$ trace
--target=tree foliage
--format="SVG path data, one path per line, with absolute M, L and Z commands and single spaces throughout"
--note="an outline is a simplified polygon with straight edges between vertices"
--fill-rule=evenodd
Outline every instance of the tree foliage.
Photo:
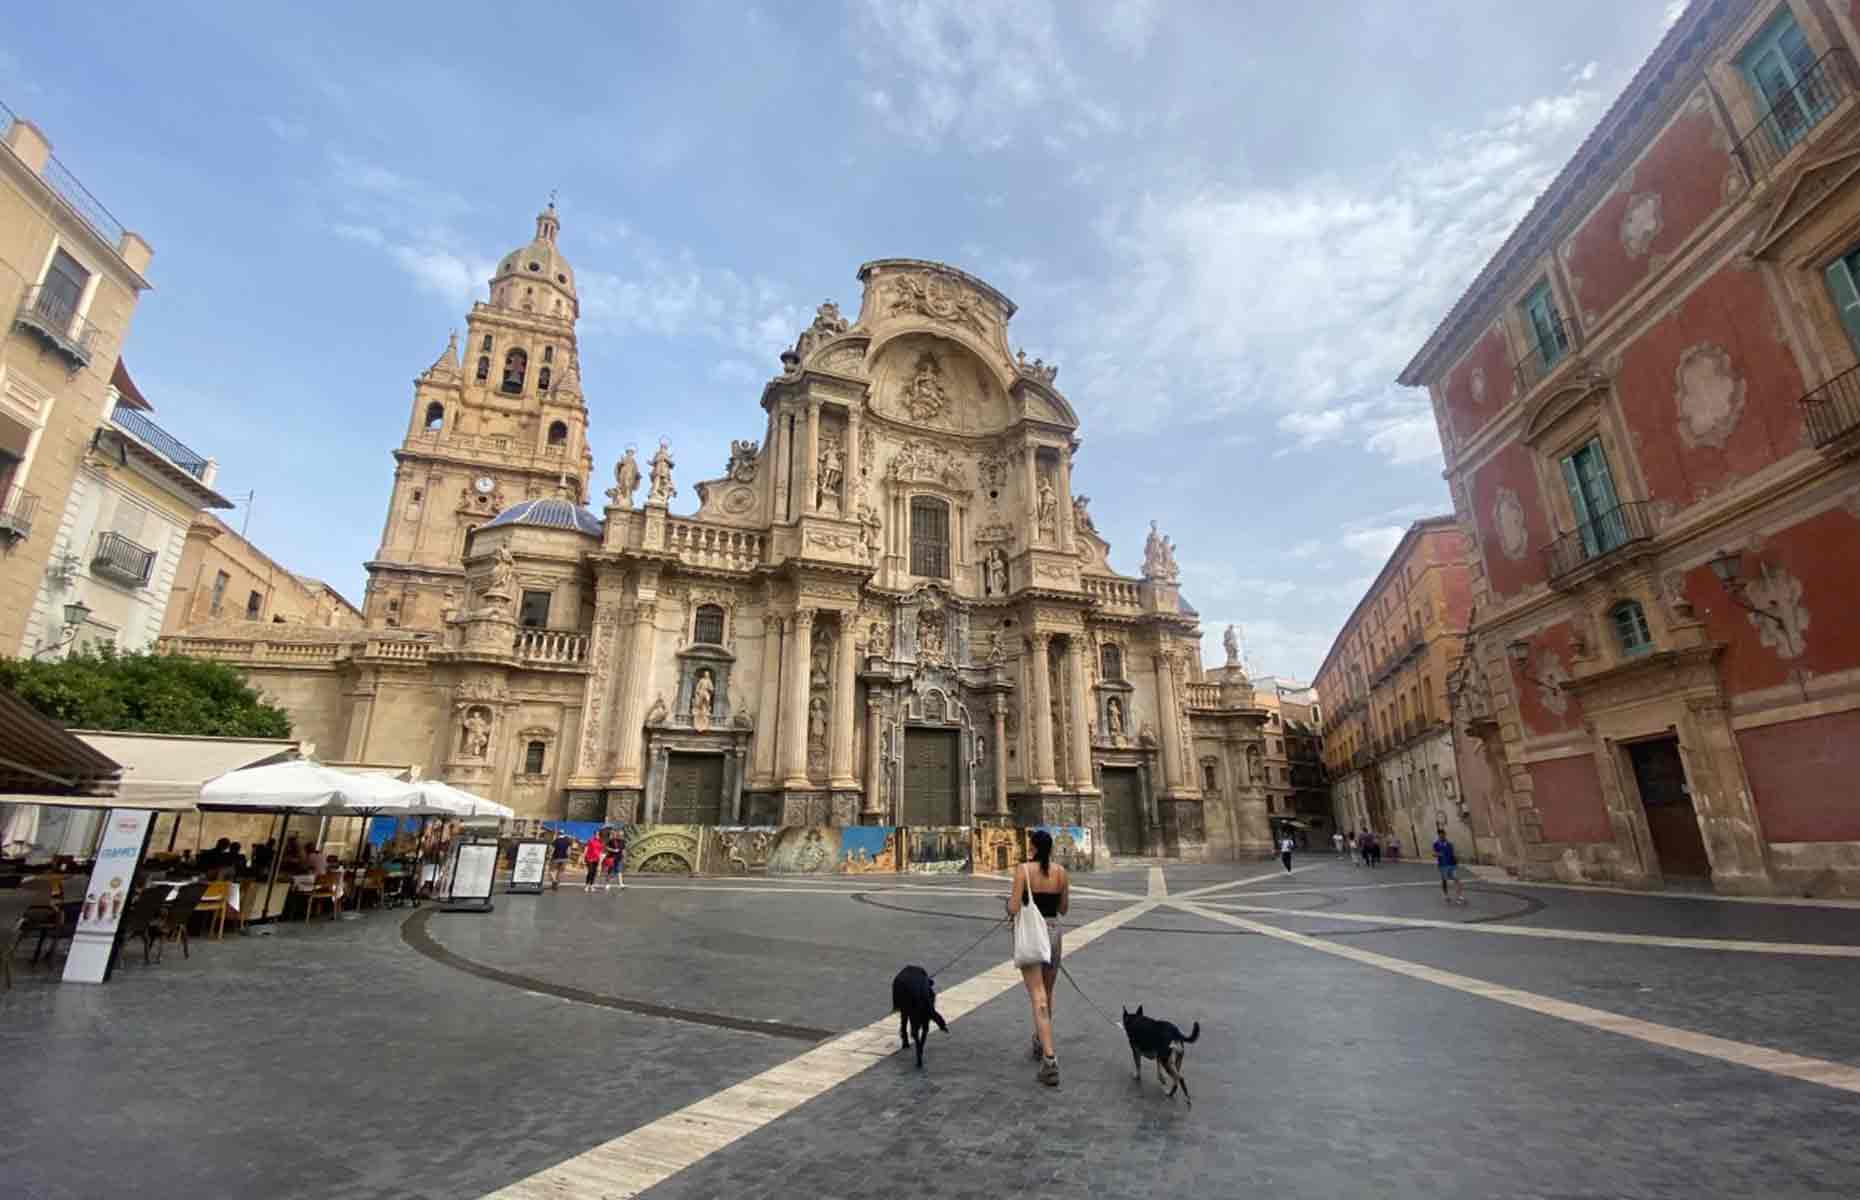
M 0 683 L 41 713 L 70 728 L 204 736 L 285 738 L 292 732 L 287 712 L 265 701 L 235 668 L 222 663 L 176 655 L 119 651 L 107 646 L 57 660 L 0 659 Z

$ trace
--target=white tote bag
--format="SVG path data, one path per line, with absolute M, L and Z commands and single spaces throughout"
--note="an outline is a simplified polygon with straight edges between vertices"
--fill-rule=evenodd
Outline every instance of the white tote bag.
M 1052 957 L 1050 941 L 1045 921 L 1034 903 L 1031 872 L 1024 876 L 1027 890 L 1025 899 L 1015 919 L 1013 961 L 1017 967 L 1049 963 Z

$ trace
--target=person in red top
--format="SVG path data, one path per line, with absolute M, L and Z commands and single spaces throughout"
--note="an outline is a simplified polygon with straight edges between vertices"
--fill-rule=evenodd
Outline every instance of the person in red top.
M 586 869 L 584 892 L 591 893 L 599 875 L 605 850 L 600 833 L 597 831 L 592 835 L 584 852 L 584 862 Z

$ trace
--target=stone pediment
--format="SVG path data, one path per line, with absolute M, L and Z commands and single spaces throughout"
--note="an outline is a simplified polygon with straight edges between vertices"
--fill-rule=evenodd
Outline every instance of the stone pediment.
M 1860 146 L 1849 146 L 1819 161 L 1804 165 L 1753 244 L 1752 255 L 1758 257 L 1765 256 L 1790 230 L 1820 207 L 1831 196 L 1860 172 Z

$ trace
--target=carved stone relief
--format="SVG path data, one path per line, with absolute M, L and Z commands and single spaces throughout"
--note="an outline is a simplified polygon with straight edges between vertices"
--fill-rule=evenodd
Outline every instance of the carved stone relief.
M 1658 192 L 1642 192 L 1631 197 L 1621 219 L 1620 238 L 1624 250 L 1630 258 L 1638 258 L 1646 253 L 1653 239 L 1661 231 L 1661 198 Z
M 1514 561 L 1522 561 L 1528 549 L 1528 530 L 1521 501 L 1517 493 L 1513 489 L 1501 487 L 1497 493 L 1492 513 L 1493 524 L 1499 535 L 1502 550 L 1506 557 Z
M 1709 342 L 1701 342 L 1682 352 L 1675 370 L 1675 396 L 1681 441 L 1688 447 L 1706 446 L 1721 449 L 1737 426 L 1745 405 L 1746 383 L 1734 371 L 1730 355 L 1725 349 Z
M 945 276 L 927 273 L 906 273 L 893 276 L 885 293 L 886 311 L 891 315 L 917 314 L 948 323 L 967 327 L 979 334 L 987 334 L 988 328 L 981 299 L 970 290 L 955 280 Z

